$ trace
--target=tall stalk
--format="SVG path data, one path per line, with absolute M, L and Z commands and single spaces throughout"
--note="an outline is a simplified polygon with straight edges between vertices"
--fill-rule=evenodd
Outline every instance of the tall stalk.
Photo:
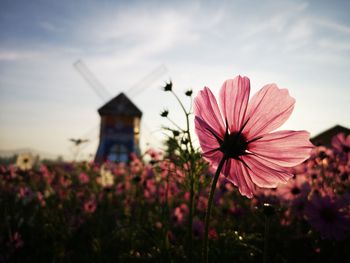
M 192 262 L 193 258 L 193 235 L 192 231 L 193 227 L 194 205 L 194 192 L 195 174 L 193 171 L 194 167 L 194 163 L 193 159 L 194 149 L 190 132 L 190 126 L 189 117 L 191 113 L 192 103 L 192 98 L 191 101 L 191 105 L 189 110 L 187 111 L 179 98 L 173 90 L 171 90 L 171 92 L 174 96 L 178 102 L 184 113 L 186 117 L 186 130 L 183 130 L 180 128 L 187 136 L 188 143 L 189 143 L 190 148 L 189 150 L 187 142 L 186 144 L 186 148 L 189 158 L 190 156 L 190 161 L 188 169 L 188 173 L 190 180 L 190 191 L 189 210 L 188 233 L 188 253 L 189 261 Z
M 202 251 L 202 262 L 204 263 L 208 263 L 208 240 L 209 224 L 213 199 L 216 187 L 217 182 L 221 171 L 226 159 L 227 158 L 223 157 L 219 164 L 213 179 L 212 182 L 210 191 L 206 213 L 205 222 L 205 228 L 203 244 Z

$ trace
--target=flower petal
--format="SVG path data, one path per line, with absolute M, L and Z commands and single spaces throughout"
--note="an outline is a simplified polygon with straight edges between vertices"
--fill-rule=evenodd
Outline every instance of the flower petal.
M 216 168 L 220 162 L 223 156 L 222 152 L 217 149 L 221 146 L 218 140 L 219 139 L 221 139 L 219 135 L 214 131 L 214 129 L 209 126 L 205 121 L 200 118 L 196 116 L 195 119 L 195 131 L 198 137 L 200 145 L 202 149 L 203 153 L 203 157 L 209 162 Z
M 255 188 L 248 171 L 247 167 L 245 167 L 243 163 L 239 161 L 233 159 L 229 159 L 228 162 L 230 162 L 230 172 L 227 174 L 225 174 L 228 180 L 238 187 L 240 193 L 245 196 L 252 199 Z
M 256 185 L 260 187 L 271 188 L 277 187 L 278 183 L 286 183 L 289 179 L 293 177 L 293 174 L 289 172 L 287 168 L 282 167 L 258 157 L 253 155 L 246 155 L 241 158 L 245 161 L 249 168 L 249 172 L 251 179 Z
M 263 87 L 260 91 L 255 94 L 249 102 L 247 110 L 247 113 L 245 117 L 245 121 L 249 119 L 249 120 L 243 132 L 249 140 L 261 135 L 265 134 L 274 130 L 281 126 L 289 117 L 294 109 L 295 99 L 290 96 L 287 89 L 279 89 L 276 84 L 268 84 Z
M 266 159 L 275 164 L 286 167 L 292 167 L 299 164 L 304 161 L 310 156 L 310 152 L 314 147 L 309 140 L 310 136 L 309 132 L 305 131 L 277 131 L 277 132 L 266 134 L 260 139 L 253 142 L 248 145 L 248 150 Z
M 222 116 L 219 109 L 217 102 L 214 95 L 212 93 L 209 88 L 205 87 L 204 89 L 199 92 L 194 101 L 194 110 L 195 116 L 199 117 L 209 125 L 218 134 L 223 136 L 225 133 L 225 126 L 223 122 Z
M 248 103 L 250 90 L 250 82 L 249 78 L 245 77 L 238 76 L 232 79 L 225 81 L 220 91 L 220 105 L 223 113 L 224 119 L 226 119 L 228 123 L 229 129 L 232 132 L 238 131 L 242 127 Z
M 338 151 L 342 151 L 343 147 L 343 144 L 345 144 L 345 140 L 346 141 L 344 133 L 339 133 L 333 137 L 331 142 L 334 149 Z

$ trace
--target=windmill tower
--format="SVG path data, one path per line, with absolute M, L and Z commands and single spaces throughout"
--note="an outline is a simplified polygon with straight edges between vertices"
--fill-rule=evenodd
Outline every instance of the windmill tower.
M 128 97 L 123 93 L 121 93 L 97 110 L 101 117 L 100 132 L 100 141 L 95 158 L 95 162 L 102 162 L 107 160 L 117 162 L 127 162 L 131 153 L 140 153 L 139 140 L 140 142 L 140 125 L 142 113 Z
M 148 88 L 152 82 L 156 80 L 160 75 L 164 74 L 167 70 L 165 66 L 161 65 L 126 91 L 126 94 L 122 92 L 118 95 L 110 100 L 97 110 L 101 118 L 100 123 L 100 130 L 99 143 L 95 158 L 95 162 L 101 163 L 108 160 L 115 162 L 128 162 L 131 153 L 140 154 L 140 136 L 142 111 L 128 98 L 131 97 L 135 97 Z M 76 61 L 73 65 L 93 89 L 98 96 L 104 101 L 111 97 L 109 93 L 99 81 L 94 76 L 81 60 Z

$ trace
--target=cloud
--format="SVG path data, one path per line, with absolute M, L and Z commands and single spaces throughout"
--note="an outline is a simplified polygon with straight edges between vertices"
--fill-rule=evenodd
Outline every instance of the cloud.
M 350 26 L 342 24 L 333 20 L 332 22 L 331 20 L 324 18 L 319 18 L 317 17 L 313 19 L 313 23 L 317 25 L 319 25 L 327 29 L 341 33 L 348 35 L 350 35 Z
M 137 10 L 115 14 L 112 18 L 97 20 L 99 22 L 92 25 L 87 24 L 82 27 L 89 27 L 89 33 L 95 42 L 100 44 L 107 51 L 106 55 L 117 58 L 124 63 L 134 63 L 138 60 L 168 52 L 174 48 L 194 43 L 199 40 L 199 36 L 193 29 L 193 20 L 189 15 L 167 10 L 162 12 L 156 10 L 149 12 L 135 9 Z
M 54 32 L 54 33 L 58 32 L 62 32 L 63 29 L 57 26 L 50 22 L 46 21 L 42 21 L 38 23 L 38 26 L 46 31 L 50 32 Z
M 36 51 L 28 50 L 13 50 L 9 49 L 7 50 L 0 50 L 0 61 L 14 61 L 27 60 L 37 58 L 40 56 L 40 53 Z

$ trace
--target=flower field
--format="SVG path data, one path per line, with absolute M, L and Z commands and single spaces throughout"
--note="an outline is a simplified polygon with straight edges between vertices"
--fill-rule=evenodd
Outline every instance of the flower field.
M 331 149 L 321 146 L 309 148 L 312 156 L 297 166 L 283 167 L 283 178 L 279 176 L 277 188 L 273 186 L 274 175 L 267 174 L 269 189 L 259 187 L 259 180 L 251 187 L 244 189 L 236 174 L 218 171 L 220 167 L 207 162 L 211 155 L 205 156 L 193 146 L 189 126 L 189 112 L 179 100 L 186 117 L 187 128 L 167 127 L 168 136 L 165 142 L 166 150 L 161 152 L 150 148 L 141 157 L 133 153 L 128 163 L 59 162 L 43 163 L 36 162 L 28 157 L 19 158 L 16 164 L 0 165 L 0 247 L 1 251 L 0 262 L 199 262 L 206 259 L 206 242 L 208 246 L 208 261 L 213 262 L 346 262 L 350 259 L 347 250 L 350 245 L 350 136 L 339 134 L 333 138 Z M 270 135 L 259 136 L 246 143 L 242 132 L 228 134 L 227 127 L 222 140 L 218 139 L 223 157 L 238 163 L 248 159 L 248 155 L 254 153 L 253 146 L 247 150 L 247 145 Z M 208 205 L 212 200 L 213 204 L 207 232 L 205 228 Z M 263 168 L 248 162 L 255 169 L 249 177 L 259 176 Z M 287 156 L 293 160 L 306 159 L 304 147 L 302 155 L 295 157 Z M 196 119 L 196 128 L 201 129 L 206 125 L 203 121 Z M 212 180 L 217 174 L 218 180 L 216 187 L 211 185 Z M 167 84 L 165 91 L 173 92 L 171 85 Z M 163 117 L 168 118 L 168 112 L 161 112 Z M 191 98 L 192 91 L 185 94 Z M 203 142 L 202 148 L 209 146 Z
M 186 180 L 187 166 L 179 167 L 175 160 L 166 159 L 155 151 L 148 151 L 151 160 L 147 163 L 136 157 L 128 164 L 104 164 L 102 168 L 94 163 L 68 163 L 36 166 L 32 169 L 23 171 L 13 166 L 1 167 L 0 187 L 1 213 L 1 261 L 34 262 L 96 262 L 101 261 L 110 262 L 127 261 L 154 262 L 166 260 L 170 262 L 186 261 L 191 256 L 198 261 L 200 257 L 204 218 L 211 172 L 206 168 L 197 182 L 193 208 L 192 248 L 189 252 L 189 191 Z M 293 262 L 301 258 L 315 262 L 325 258 L 342 261 L 349 257 L 345 249 L 350 244 L 349 233 L 350 226 L 349 215 L 350 202 L 349 189 L 349 156 L 334 149 L 317 147 L 309 160 L 293 169 L 295 177 L 286 184 L 271 190 L 258 189 L 255 197 L 251 199 L 241 196 L 235 187 L 221 176 L 214 199 L 213 216 L 209 233 L 210 258 L 226 262 L 233 260 L 237 262 L 257 262 L 262 260 L 265 240 L 265 225 L 270 224 L 267 238 L 269 262 Z

